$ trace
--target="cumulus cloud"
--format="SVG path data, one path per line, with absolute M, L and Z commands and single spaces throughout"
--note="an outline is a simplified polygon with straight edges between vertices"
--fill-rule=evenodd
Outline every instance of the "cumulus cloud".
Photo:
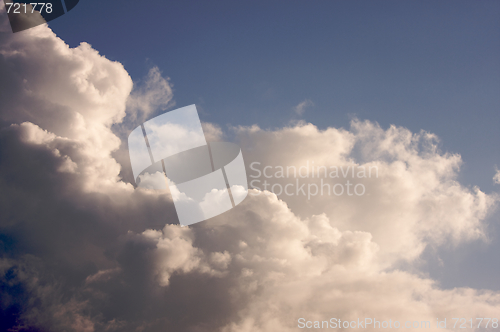
M 0 287 L 1 327 L 21 330 L 74 331 L 296 331 L 298 319 L 321 320 L 338 317 L 344 320 L 367 316 L 379 319 L 435 321 L 436 317 L 494 317 L 500 310 L 500 293 L 463 288 L 443 290 L 433 280 L 398 269 L 400 262 L 412 263 L 427 245 L 456 244 L 486 237 L 484 219 L 492 210 L 496 199 L 477 188 L 467 189 L 456 180 L 461 162 L 460 155 L 439 152 L 435 136 L 426 132 L 414 133 L 396 126 L 384 129 L 373 122 L 354 120 L 349 130 L 333 128 L 323 130 L 306 123 L 271 131 L 256 126 L 233 128 L 246 160 L 249 175 L 255 175 L 249 164 L 260 161 L 260 167 L 293 166 L 298 168 L 304 165 L 350 167 L 377 166 L 377 177 L 346 176 L 338 178 L 321 178 L 331 185 L 349 180 L 364 184 L 366 195 L 277 196 L 268 191 L 254 189 L 244 202 L 226 213 L 193 226 L 180 228 L 169 191 L 135 188 L 122 174 L 129 165 L 115 154 L 124 150 L 121 139 L 128 122 L 141 121 L 157 109 L 172 105 L 171 85 L 154 67 L 143 86 L 134 90 L 131 79 L 121 64 L 108 60 L 86 43 L 71 49 L 44 25 L 15 35 L 8 30 L 3 16 L 0 31 L 0 189 Z M 219 126 L 204 124 L 204 132 L 214 140 L 223 136 Z M 301 181 L 307 186 L 321 180 L 310 167 Z M 261 176 L 253 178 L 286 185 L 290 179 Z
M 264 180 L 268 183 L 267 189 L 278 194 L 283 190 L 279 198 L 286 202 L 293 212 L 305 218 L 311 215 L 326 214 L 339 228 L 347 230 L 357 229 L 370 232 L 381 246 L 381 255 L 389 265 L 400 259 L 410 260 L 418 257 L 428 242 L 441 244 L 449 240 L 454 243 L 485 237 L 482 221 L 495 203 L 495 198 L 487 195 L 476 188 L 470 190 L 460 185 L 456 179 L 461 161 L 458 154 L 439 154 L 435 135 L 424 132 L 414 134 L 406 129 L 393 126 L 386 130 L 371 122 L 354 120 L 349 131 L 333 128 L 322 130 L 311 124 L 299 125 L 276 131 L 266 131 L 255 126 L 234 128 L 245 151 L 251 186 L 264 189 Z M 345 194 L 338 196 L 333 193 L 333 186 L 342 184 Z M 363 185 L 364 195 L 360 196 L 353 194 L 355 184 Z M 296 190 L 303 185 L 306 191 L 311 184 L 312 198 Z M 291 185 L 290 196 L 284 192 L 284 186 Z M 351 195 L 347 195 L 347 180 L 351 185 Z M 286 173 L 287 167 L 293 167 L 298 171 Z M 336 168 L 339 172 L 330 176 Z M 282 167 L 284 175 L 278 174 Z M 269 167 L 264 175 L 264 167 Z M 321 196 L 322 186 L 325 192 Z

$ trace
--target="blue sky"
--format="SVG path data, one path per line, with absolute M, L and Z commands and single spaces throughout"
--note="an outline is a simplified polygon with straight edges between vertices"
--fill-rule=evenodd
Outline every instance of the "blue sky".
M 353 116 L 378 122 L 384 127 L 394 124 L 417 132 L 422 129 L 435 133 L 442 139 L 442 150 L 461 154 L 465 162 L 461 180 L 465 185 L 478 185 L 488 193 L 495 189 L 491 180 L 495 165 L 500 165 L 499 143 L 500 107 L 500 4 L 496 1 L 275 1 L 193 1 L 185 2 L 163 1 L 104 1 L 82 0 L 76 10 L 52 22 L 50 26 L 60 37 L 73 47 L 86 40 L 109 59 L 121 61 L 134 80 L 142 78 L 151 66 L 158 66 L 174 85 L 175 100 L 179 106 L 195 103 L 203 110 L 202 120 L 220 124 L 245 125 L 258 124 L 262 127 L 281 127 L 295 117 L 292 108 L 307 98 L 315 104 L 302 117 L 322 128 L 329 126 L 348 126 Z

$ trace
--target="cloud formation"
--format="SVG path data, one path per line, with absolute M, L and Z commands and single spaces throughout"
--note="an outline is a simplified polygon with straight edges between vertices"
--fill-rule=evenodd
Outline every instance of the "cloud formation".
M 426 132 L 414 133 L 396 126 L 385 129 L 369 121 L 354 120 L 349 130 L 334 128 L 320 130 L 312 124 L 300 124 L 272 131 L 253 126 L 233 128 L 249 169 L 252 162 L 275 166 L 301 166 L 313 161 L 317 166 L 377 166 L 379 177 L 358 179 L 366 186 L 366 196 L 280 196 L 256 190 L 241 204 L 223 215 L 190 227 L 180 228 L 169 192 L 135 188 L 122 174 L 129 166 L 125 158 L 118 158 L 126 121 L 142 121 L 158 109 L 173 105 L 171 86 L 154 67 L 142 87 L 136 87 L 121 64 L 108 60 L 86 43 L 71 49 L 45 25 L 12 35 L 3 16 L 0 31 L 0 211 L 0 299 L 2 328 L 51 331 L 296 331 L 298 319 L 321 320 L 337 317 L 344 320 L 365 317 L 398 320 L 434 320 L 438 317 L 494 317 L 500 310 L 500 293 L 466 288 L 443 290 L 433 280 L 399 269 L 401 262 L 412 264 L 427 245 L 446 245 L 486 238 L 484 219 L 492 210 L 497 199 L 475 188 L 470 190 L 456 181 L 461 161 L 459 155 L 439 152 L 435 136 Z M 205 123 L 204 128 L 214 141 L 224 135 L 218 126 Z M 274 177 L 268 180 L 285 184 L 288 179 Z M 300 178 L 307 185 L 318 179 Z M 351 178 L 325 180 L 332 184 Z
M 494 205 L 496 199 L 483 193 L 477 188 L 470 190 L 460 185 L 456 179 L 461 161 L 458 154 L 439 153 L 435 136 L 426 132 L 415 134 L 406 129 L 393 126 L 386 130 L 371 122 L 354 120 L 349 131 L 341 129 L 329 128 L 323 131 L 311 124 L 302 124 L 276 131 L 266 131 L 257 127 L 235 128 L 246 155 L 250 178 L 261 190 L 266 176 L 258 173 L 266 166 L 279 171 L 278 166 L 285 168 L 293 166 L 298 170 L 303 167 L 303 173 L 295 175 L 289 174 L 291 178 L 278 178 L 273 171 L 267 172 L 269 184 L 281 184 L 282 188 L 298 179 L 303 185 L 316 184 L 319 190 L 311 199 L 304 195 L 280 195 L 293 212 L 304 218 L 313 215 L 324 214 L 340 228 L 347 230 L 361 230 L 370 232 L 382 250 L 380 254 L 389 265 L 401 259 L 410 260 L 417 258 L 428 243 L 441 244 L 449 240 L 456 244 L 463 241 L 485 237 L 482 221 Z M 322 183 L 330 184 L 330 189 L 337 183 L 343 184 L 347 182 L 364 184 L 366 193 L 362 196 L 344 194 L 340 196 L 320 194 Z M 338 168 L 338 178 L 330 178 L 332 167 Z M 358 173 L 358 169 L 366 169 L 366 177 Z M 251 162 L 259 162 L 253 167 L 260 171 L 252 171 Z M 371 167 L 374 173 L 369 177 L 368 172 Z M 318 170 L 325 166 L 327 173 Z
M 314 104 L 311 100 L 307 99 L 304 100 L 294 107 L 294 111 L 298 116 L 303 115 L 307 108 L 314 106 Z

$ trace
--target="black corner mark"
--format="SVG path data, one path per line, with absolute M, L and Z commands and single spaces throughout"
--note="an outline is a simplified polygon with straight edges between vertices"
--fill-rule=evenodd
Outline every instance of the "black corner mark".
M 65 2 L 67 11 L 70 11 L 71 10 L 78 4 L 79 0 L 64 0 Z
M 41 24 L 43 24 L 53 20 L 63 15 L 75 7 L 79 2 L 79 0 L 52 0 L 48 1 L 44 0 L 38 0 L 43 2 L 24 1 L 14 0 L 4 0 L 5 7 L 7 12 L 12 30 L 14 33 L 32 28 Z

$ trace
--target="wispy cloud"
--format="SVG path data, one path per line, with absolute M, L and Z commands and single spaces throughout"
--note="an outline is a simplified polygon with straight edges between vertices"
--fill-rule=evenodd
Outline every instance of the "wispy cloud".
M 134 124 L 142 123 L 155 112 L 159 111 L 163 111 L 175 105 L 173 98 L 172 85 L 168 77 L 163 77 L 158 67 L 155 66 L 149 70 L 147 77 L 141 82 L 135 85 L 134 88 L 127 101 L 127 114 L 129 118 L 127 120 L 136 122 Z
M 294 112 L 298 115 L 300 116 L 304 114 L 307 109 L 313 107 L 314 105 L 314 104 L 311 100 L 307 99 L 306 99 L 293 108 Z

